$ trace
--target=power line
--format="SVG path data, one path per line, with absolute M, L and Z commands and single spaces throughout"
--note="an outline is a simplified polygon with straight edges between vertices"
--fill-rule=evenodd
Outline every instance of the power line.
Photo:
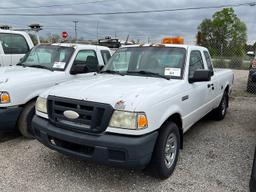
M 1 6 L 0 9 L 7 9 L 5 10 L 14 9 L 29 9 L 34 8 L 32 9 L 43 8 L 59 7 L 68 6 L 80 5 L 93 4 L 102 3 L 107 2 L 114 1 L 116 0 L 99 0 L 95 1 L 92 1 L 80 3 L 74 3 L 60 4 L 46 5 L 30 6 L 17 6 L 9 7 Z
M 43 17 L 58 16 L 91 16 L 108 15 L 112 15 L 131 14 L 140 14 L 157 13 L 170 12 L 185 11 L 194 10 L 211 9 L 215 9 L 227 7 L 231 7 L 250 6 L 254 6 L 256 5 L 256 1 L 252 2 L 242 3 L 236 4 L 232 4 L 218 5 L 210 6 L 194 7 L 180 8 L 170 9 L 150 10 L 129 11 L 108 12 L 104 12 L 88 13 L 31 13 L 33 14 L 25 13 L 0 13 L 0 16 L 22 16 L 26 17 L 37 16 Z

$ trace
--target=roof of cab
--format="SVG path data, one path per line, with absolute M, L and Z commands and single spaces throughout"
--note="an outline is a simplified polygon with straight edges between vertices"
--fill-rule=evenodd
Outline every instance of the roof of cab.
M 85 44 L 69 43 L 55 43 L 51 45 L 56 45 L 66 47 L 73 47 L 77 49 L 96 49 L 109 50 L 109 48 L 107 47 L 97 45 Z
M 27 35 L 29 34 L 25 31 L 21 31 L 9 30 L 0 29 L 0 33 L 6 33 L 11 34 L 9 33 L 14 34 Z
M 180 44 L 159 44 L 155 43 L 157 44 L 146 44 L 130 45 L 124 46 L 124 48 L 135 47 L 159 47 L 163 46 L 166 47 L 178 47 L 187 49 L 191 48 L 189 49 L 193 49 L 208 50 L 204 47 L 196 45 Z

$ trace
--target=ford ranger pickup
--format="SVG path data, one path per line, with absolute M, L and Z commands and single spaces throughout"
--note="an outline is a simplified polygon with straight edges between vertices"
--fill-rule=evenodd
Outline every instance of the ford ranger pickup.
M 32 122 L 32 129 L 37 140 L 52 149 L 69 156 L 84 160 L 90 160 L 110 165 L 133 168 L 142 168 L 149 167 L 160 179 L 167 179 L 172 173 L 177 163 L 179 152 L 183 145 L 183 135 L 198 121 L 207 114 L 211 112 L 212 117 L 218 120 L 222 120 L 226 114 L 234 77 L 233 72 L 227 69 L 213 69 L 210 54 L 206 48 L 198 46 L 178 44 L 168 44 L 158 44 L 131 46 L 123 47 L 116 51 L 102 71 L 93 76 L 68 82 L 51 88 L 41 93 L 36 105 L 36 114 Z
M 36 46 L 15 66 L 0 68 L 0 131 L 3 132 L 15 130 L 17 127 L 24 137 L 32 138 L 31 129 L 31 122 L 35 112 L 35 102 L 38 95 L 46 89 L 65 81 L 80 78 L 87 78 L 88 75 L 93 75 L 93 72 L 100 70 L 111 56 L 110 49 L 102 46 L 71 44 L 64 44 L 42 45 L 43 44 Z

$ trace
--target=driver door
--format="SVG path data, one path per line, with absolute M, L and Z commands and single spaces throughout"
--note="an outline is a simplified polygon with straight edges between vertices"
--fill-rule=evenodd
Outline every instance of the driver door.
M 188 86 L 187 97 L 189 98 L 187 102 L 182 102 L 187 105 L 185 106 L 184 107 L 187 115 L 186 120 L 186 125 L 184 125 L 188 128 L 195 123 L 204 116 L 207 112 L 207 104 L 206 106 L 208 94 L 208 90 L 207 86 L 208 82 L 199 82 L 189 83 L 188 81 Z M 188 78 L 192 77 L 195 71 L 197 70 L 201 70 L 206 69 L 206 66 L 203 60 L 202 54 L 201 51 L 197 50 L 192 50 L 190 54 L 188 77 Z

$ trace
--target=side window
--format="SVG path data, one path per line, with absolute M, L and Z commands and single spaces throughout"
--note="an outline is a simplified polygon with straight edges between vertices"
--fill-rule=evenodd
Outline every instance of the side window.
M 105 65 L 111 57 L 111 55 L 109 51 L 105 50 L 101 50 L 101 54 L 104 62 Z
M 75 65 L 85 69 L 86 72 L 94 72 L 98 70 L 98 60 L 96 54 L 97 53 L 93 50 L 81 50 L 83 51 L 79 51 L 74 61 L 74 64 L 72 65 Z
M 5 54 L 26 54 L 29 50 L 28 44 L 27 43 L 25 39 L 22 35 L 16 34 L 0 33 L 0 43 L 2 44 L 3 50 Z
M 213 68 L 211 59 L 210 54 L 206 51 L 204 51 L 204 54 L 207 64 L 209 70 L 213 71 Z
M 190 57 L 189 68 L 189 77 L 193 77 L 193 75 L 195 71 L 200 69 L 204 69 L 204 65 L 201 53 L 202 52 L 198 51 L 194 50 L 196 51 L 191 51 Z

